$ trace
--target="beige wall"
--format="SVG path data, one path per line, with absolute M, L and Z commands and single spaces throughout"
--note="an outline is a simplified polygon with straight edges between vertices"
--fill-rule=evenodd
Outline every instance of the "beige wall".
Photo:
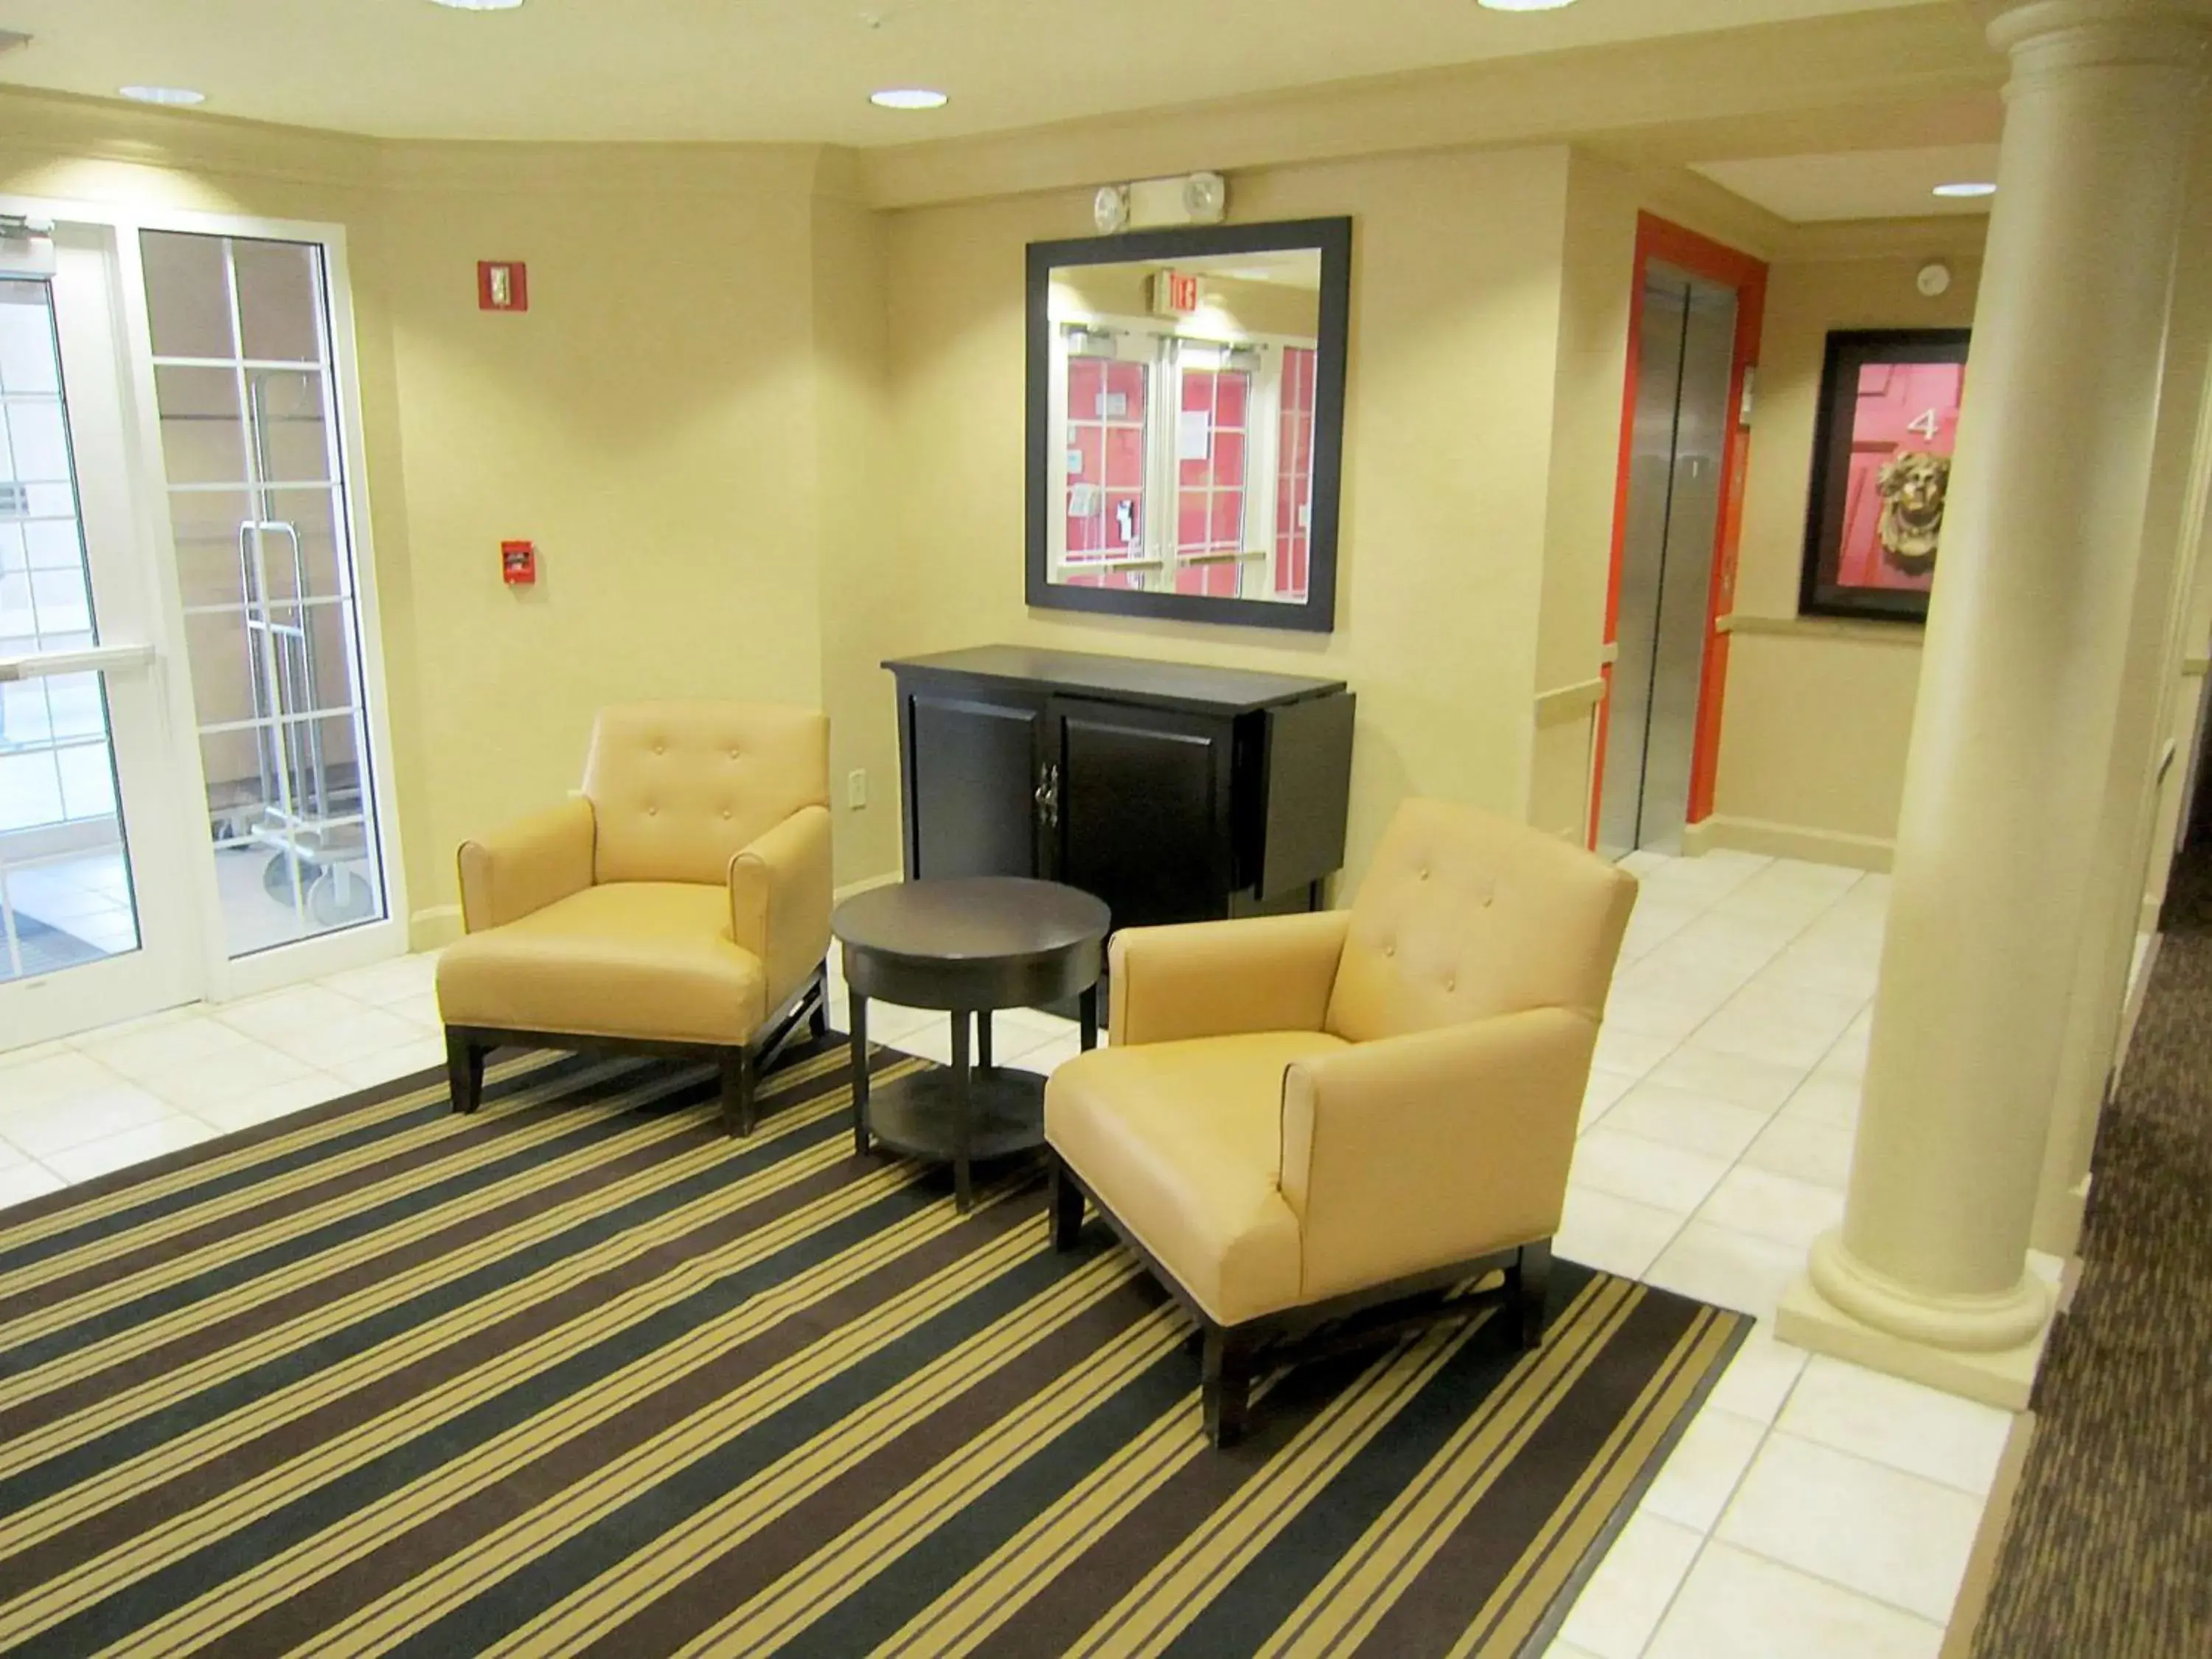
M 1344 678 L 1359 696 L 1348 871 L 1357 876 L 1391 809 L 1409 791 L 1439 794 L 1522 813 L 1528 786 L 1537 613 L 1545 541 L 1568 151 L 1548 148 L 1262 169 L 1237 178 L 1236 217 L 1251 221 L 1349 213 L 1356 216 L 1337 631 L 1327 636 L 1030 611 L 1024 604 L 1024 248 L 1030 240 L 1085 234 L 1089 194 L 1070 191 L 915 210 L 892 216 L 889 242 L 896 475 L 902 502 L 896 573 L 906 600 L 896 649 L 918 653 L 1000 640 Z M 865 653 L 830 664 L 834 702 L 890 715 L 890 683 Z
M 392 315 L 411 606 L 386 618 L 387 653 L 405 653 L 428 724 L 409 841 L 422 843 L 416 908 L 445 896 L 443 860 L 456 840 L 574 787 L 593 710 L 619 698 L 711 696 L 816 701 L 821 643 L 814 489 L 809 172 L 777 167 L 767 175 L 637 197 L 569 185 L 534 191 L 431 177 L 390 198 L 368 241 L 376 257 L 359 276 L 381 290 Z M 530 264 L 530 311 L 513 317 L 479 313 L 472 288 L 475 259 L 518 258 Z M 507 536 L 538 542 L 541 576 L 536 587 L 510 590 L 499 580 L 497 545 Z
M 1964 326 L 1971 323 L 1979 270 L 1978 259 L 1953 256 L 1954 286 L 1936 300 L 1921 296 L 1914 284 L 1921 258 L 1890 257 L 1776 263 L 1771 272 L 1749 465 L 1715 809 L 1704 842 L 1884 868 L 1895 826 L 1918 672 L 1919 629 L 1908 625 L 1796 617 L 1820 379 L 1827 332 L 1835 329 Z
M 892 503 L 879 453 L 884 364 L 881 218 L 850 201 L 850 181 L 812 148 L 714 149 L 362 144 L 210 124 L 192 126 L 63 102 L 9 100 L 0 106 L 0 191 L 58 200 L 246 214 L 343 226 L 349 253 L 376 574 L 401 829 L 418 941 L 451 930 L 453 844 L 574 787 L 593 709 L 621 697 L 713 696 L 825 701 L 824 652 L 846 651 L 886 590 L 879 577 Z M 879 798 L 862 814 L 838 812 L 841 880 L 896 860 L 895 750 L 866 719 L 840 719 L 836 765 L 869 768 Z M 530 311 L 489 315 L 476 307 L 474 262 L 491 257 L 529 263 Z M 498 541 L 513 536 L 538 543 L 539 586 L 511 591 L 499 580 Z
M 1534 676 L 1530 690 L 1535 712 L 1527 813 L 1530 823 L 1579 842 L 1588 831 L 1599 697 L 1590 690 L 1601 674 L 1608 592 L 1638 217 L 1645 203 L 1644 191 L 1633 176 L 1614 164 L 1578 152 L 1571 156 L 1562 260 L 1562 283 L 1542 580 L 1540 596 Z
M 890 443 L 887 234 L 884 217 L 833 191 L 816 199 L 814 251 L 817 497 L 822 515 L 820 599 L 823 700 L 831 719 L 833 812 L 839 824 L 838 873 L 847 883 L 896 869 L 900 862 L 897 740 L 887 679 L 870 665 L 903 648 L 903 623 L 911 579 L 896 554 L 902 505 L 899 471 Z M 870 804 L 861 811 L 848 811 L 845 792 L 849 772 L 864 768 L 870 785 Z

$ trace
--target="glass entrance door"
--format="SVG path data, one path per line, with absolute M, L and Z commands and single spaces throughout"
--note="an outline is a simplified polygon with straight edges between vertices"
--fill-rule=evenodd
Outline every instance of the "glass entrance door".
M 234 960 L 386 919 L 387 908 L 374 792 L 360 599 L 334 381 L 331 293 L 323 248 L 313 243 L 149 229 L 141 235 L 155 393 L 224 954 Z
M 64 228 L 51 237 L 0 238 L 0 1047 L 40 1040 L 183 1000 L 192 994 L 195 931 L 176 823 L 164 809 L 173 784 L 158 688 L 157 612 L 142 523 L 134 514 L 118 332 L 112 298 L 113 241 L 106 231 Z
M 380 744 L 370 590 L 362 580 L 349 446 L 342 246 L 304 226 L 299 234 L 134 223 L 62 224 L 48 237 L 0 216 L 0 1050 L 200 998 L 226 1000 L 398 953 L 405 943 Z

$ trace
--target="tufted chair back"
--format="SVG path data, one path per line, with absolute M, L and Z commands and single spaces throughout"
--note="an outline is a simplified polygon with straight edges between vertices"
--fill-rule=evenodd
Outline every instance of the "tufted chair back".
M 1598 856 L 1522 823 L 1455 803 L 1415 799 L 1403 803 L 1389 828 L 1354 904 L 1327 1019 L 1329 1031 L 1355 1043 L 1548 1006 L 1601 1015 L 1636 890 L 1635 878 Z
M 828 720 L 821 713 L 772 704 L 699 701 L 610 705 L 597 716 L 582 784 L 595 816 L 594 882 L 639 881 L 724 884 L 732 856 L 806 805 L 828 805 Z

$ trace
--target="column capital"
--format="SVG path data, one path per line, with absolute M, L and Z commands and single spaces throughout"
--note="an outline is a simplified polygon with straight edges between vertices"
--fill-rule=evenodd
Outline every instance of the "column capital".
M 2038 69 L 2087 68 L 2111 65 L 2169 66 L 2186 69 L 2201 66 L 2212 40 L 2212 0 L 1978 0 L 1991 46 L 2012 56 L 2023 69 L 2032 57 Z

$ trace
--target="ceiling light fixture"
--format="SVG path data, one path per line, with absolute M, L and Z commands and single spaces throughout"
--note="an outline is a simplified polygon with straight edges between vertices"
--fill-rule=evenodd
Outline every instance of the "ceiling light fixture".
M 1574 3 L 1576 0 L 1477 0 L 1477 3 L 1484 9 L 1509 12 L 1536 12 L 1559 9 Z
M 205 94 L 197 90 L 182 88 L 147 85 L 127 85 L 118 88 L 121 96 L 137 101 L 155 105 L 180 106 L 198 105 L 205 101 Z
M 1933 194 L 1938 198 L 1973 198 L 1988 197 L 1996 193 L 1997 186 L 1994 182 L 1980 181 L 1960 181 L 1939 185 L 1934 187 Z
M 496 11 L 517 9 L 524 3 L 524 0 L 431 0 L 433 3 L 449 9 L 473 12 Z
M 924 111 L 939 109 L 949 102 L 948 95 L 939 91 L 916 88 L 879 90 L 871 94 L 869 101 L 877 106 L 902 111 Z

